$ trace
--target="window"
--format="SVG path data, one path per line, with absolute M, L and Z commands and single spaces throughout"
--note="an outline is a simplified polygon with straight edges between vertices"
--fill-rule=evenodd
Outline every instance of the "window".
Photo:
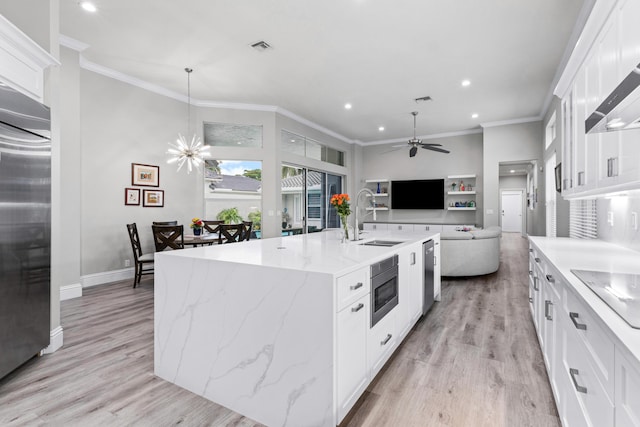
M 281 136 L 281 146 L 283 151 L 306 157 L 312 159 L 318 160 L 340 166 L 344 166 L 344 152 L 327 146 L 315 140 L 286 131 L 282 129 Z
M 204 141 L 205 145 L 217 146 L 240 147 L 248 147 L 253 148 L 258 147 L 262 147 L 262 125 L 256 125 L 237 124 L 215 123 L 209 123 L 205 122 L 203 131 L 204 135 Z
M 596 239 L 598 234 L 597 225 L 597 200 L 570 200 L 570 237 L 580 239 Z

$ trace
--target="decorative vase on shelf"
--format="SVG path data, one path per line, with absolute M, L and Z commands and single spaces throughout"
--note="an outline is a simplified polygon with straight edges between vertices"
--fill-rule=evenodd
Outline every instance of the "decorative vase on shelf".
M 381 193 L 381 187 L 379 181 L 377 184 L 377 192 L 378 194 Z
M 341 220 L 343 227 L 344 232 L 343 235 L 343 242 L 345 242 L 349 240 L 348 225 L 347 218 L 349 217 L 345 215 L 340 215 Z
M 200 236 L 202 231 L 202 228 L 194 228 L 193 230 L 193 234 L 196 236 Z

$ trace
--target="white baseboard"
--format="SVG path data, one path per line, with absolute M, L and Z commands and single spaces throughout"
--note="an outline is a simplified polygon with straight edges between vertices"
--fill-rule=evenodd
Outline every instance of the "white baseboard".
M 60 287 L 60 301 L 81 297 L 82 295 L 82 286 L 79 282 L 75 284 L 67 285 Z
M 133 279 L 135 271 L 134 268 L 125 268 L 127 269 L 116 270 L 99 273 L 92 274 L 81 276 L 81 280 L 82 288 L 94 286 L 107 283 L 129 279 Z
M 40 354 L 49 354 L 55 352 L 63 346 L 63 327 L 59 326 L 50 332 L 50 342 L 49 346 L 42 350 Z

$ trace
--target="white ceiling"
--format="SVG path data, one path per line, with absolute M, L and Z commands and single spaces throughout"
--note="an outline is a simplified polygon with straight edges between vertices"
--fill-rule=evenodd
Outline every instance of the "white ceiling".
M 194 69 L 191 79 L 192 97 L 198 100 L 272 105 L 281 107 L 353 140 L 372 142 L 410 137 L 413 130 L 411 111 L 419 111 L 417 135 L 429 135 L 477 129 L 481 123 L 540 117 L 550 98 L 556 74 L 569 42 L 575 43 L 574 27 L 581 27 L 585 18 L 584 3 L 592 4 L 591 0 L 464 0 L 452 1 L 312 0 L 249 1 L 193 0 L 94 0 L 99 12 L 90 15 L 79 7 L 77 0 L 60 0 L 60 33 L 91 46 L 81 54 L 90 61 L 181 94 L 186 94 L 186 65 Z M 262 53 L 251 48 L 249 44 L 265 39 L 274 49 Z M 430 95 L 434 101 L 415 103 L 414 98 Z M 471 81 L 469 88 L 460 86 L 463 78 Z M 354 106 L 350 111 L 342 107 L 348 102 Z M 471 113 L 479 113 L 478 119 L 471 119 Z

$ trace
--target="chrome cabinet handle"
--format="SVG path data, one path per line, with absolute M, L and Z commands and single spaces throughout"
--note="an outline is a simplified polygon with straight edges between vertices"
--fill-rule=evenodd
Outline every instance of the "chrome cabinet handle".
M 585 174 L 585 172 L 583 171 L 579 172 L 578 173 L 578 186 L 583 186 L 585 183 L 585 178 L 584 180 Z
M 380 345 L 382 345 L 382 346 L 387 344 L 390 340 L 392 338 L 392 334 L 387 334 L 386 338 L 382 341 L 381 340 Z
M 352 290 L 356 290 L 362 287 L 363 285 L 363 283 L 361 282 L 359 282 L 355 285 L 350 286 L 351 291 Z
M 569 315 L 573 323 L 576 328 L 581 330 L 585 330 L 587 329 L 587 325 L 585 324 L 577 323 L 579 322 L 575 319 L 579 318 L 579 314 L 574 312 L 570 312 Z
M 364 306 L 364 304 L 363 303 L 359 303 L 356 307 L 352 307 L 351 310 L 351 311 L 355 313 L 356 312 L 360 311 Z
M 411 260 L 410 264 L 413 265 L 417 264 L 416 263 L 416 256 L 415 252 L 412 252 L 411 255 Z
M 529 297 L 529 302 L 532 303 L 533 303 L 533 298 L 531 297 Z
M 535 260 L 536 263 L 540 263 L 541 259 L 540 261 L 540 258 L 536 257 Z
M 529 275 L 532 276 L 533 276 L 533 270 L 529 270 Z
M 546 276 L 547 281 L 551 283 L 555 283 L 555 280 L 552 275 L 548 274 Z
M 545 318 L 548 320 L 552 321 L 553 319 L 549 311 L 549 307 L 554 304 L 549 300 L 545 300 Z
M 576 391 L 587 394 L 587 388 L 579 385 L 578 384 L 576 379 L 575 376 L 579 374 L 579 370 L 570 367 L 569 372 L 572 380 Z
M 618 176 L 618 159 L 617 157 L 607 158 L 607 177 L 613 177 Z
M 529 252 L 532 253 L 533 253 L 533 249 L 531 248 L 529 248 Z
M 539 291 L 539 287 L 537 285 L 538 277 L 534 277 L 534 289 L 535 291 Z

